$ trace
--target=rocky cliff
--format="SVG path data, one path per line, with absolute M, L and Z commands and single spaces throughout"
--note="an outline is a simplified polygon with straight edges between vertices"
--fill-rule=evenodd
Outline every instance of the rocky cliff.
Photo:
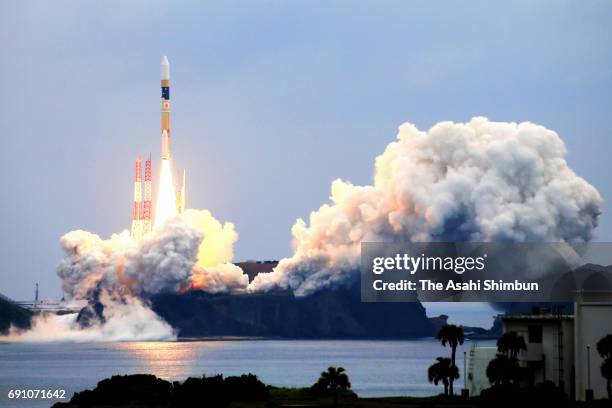
M 183 294 L 168 294 L 155 296 L 152 300 L 152 306 L 155 311 L 176 329 L 181 337 L 232 336 L 251 336 L 293 338 L 405 338 L 435 335 L 435 326 L 426 316 L 425 310 L 420 303 L 361 303 L 357 288 L 341 290 L 324 290 L 303 298 L 296 298 L 289 292 L 241 295 L 213 295 L 196 291 Z
M 20 329 L 25 329 L 29 328 L 31 323 L 32 313 L 28 310 L 14 304 L 0 297 L 0 334 L 6 334 L 11 326 L 14 326 Z

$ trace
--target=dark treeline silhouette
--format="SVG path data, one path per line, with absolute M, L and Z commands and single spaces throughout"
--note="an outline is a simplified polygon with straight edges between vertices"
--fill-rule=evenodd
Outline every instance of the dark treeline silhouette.
M 254 375 L 250 374 L 237 377 L 224 377 L 219 375 L 197 378 L 189 378 L 183 382 L 169 382 L 147 374 L 116 376 L 100 381 L 95 389 L 76 393 L 68 403 L 57 403 L 52 408 L 116 407 L 150 408 L 188 407 L 193 406 L 228 407 L 232 401 L 267 401 L 269 397 L 269 388 Z M 195 403 L 200 400 L 200 404 Z
M 0 334 L 7 334 L 11 326 L 20 329 L 29 329 L 31 325 L 31 321 L 33 314 L 31 311 L 14 304 L 7 299 L 3 298 L 0 293 Z
M 341 367 L 329 367 L 310 388 L 278 388 L 264 384 L 253 374 L 225 377 L 221 375 L 205 376 L 198 378 L 191 377 L 182 382 L 170 382 L 148 374 L 143 374 L 116 376 L 100 381 L 94 389 L 75 393 L 69 402 L 55 404 L 52 408 L 173 408 L 206 407 L 222 408 L 227 407 L 249 407 L 276 406 L 285 404 L 306 403 L 310 406 L 338 406 L 339 402 L 354 401 L 358 398 L 350 389 L 351 385 L 346 371 Z

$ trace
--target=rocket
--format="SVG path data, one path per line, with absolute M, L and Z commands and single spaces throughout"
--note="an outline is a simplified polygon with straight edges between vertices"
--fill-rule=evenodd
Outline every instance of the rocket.
M 165 220 L 183 212 L 185 208 L 186 199 L 185 176 L 185 171 L 183 171 L 182 183 L 177 196 L 173 178 L 170 156 L 170 70 L 168 58 L 164 55 L 161 65 L 161 129 L 162 141 L 160 175 L 159 186 L 155 203 L 155 218 L 153 223 L 152 176 L 151 154 L 145 164 L 145 171 L 144 184 L 142 177 L 142 159 L 137 159 L 136 164 L 136 174 L 134 186 L 134 196 L 132 216 L 132 238 L 137 240 L 164 224 Z
M 170 159 L 170 68 L 168 58 L 164 55 L 161 65 L 161 123 L 162 145 L 162 159 L 166 160 Z

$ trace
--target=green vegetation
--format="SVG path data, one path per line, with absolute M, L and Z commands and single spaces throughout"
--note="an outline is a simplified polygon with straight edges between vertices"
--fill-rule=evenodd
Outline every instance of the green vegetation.
M 449 387 L 452 380 L 459 378 L 458 368 L 452 364 L 451 359 L 442 357 L 438 357 L 436 363 L 429 367 L 428 372 L 428 378 L 429 382 L 433 382 L 437 386 L 441 382 L 444 386 L 444 395 L 447 396 L 449 395 Z
M 511 359 L 517 359 L 520 351 L 528 349 L 523 337 L 518 335 L 515 331 L 505 332 L 497 341 L 498 352 L 506 356 Z
M 324 393 L 331 393 L 333 397 L 334 407 L 338 407 L 338 393 L 341 391 L 346 391 L 351 388 L 351 384 L 344 368 L 340 367 L 330 367 L 326 371 L 322 372 L 317 383 L 313 386 Z
M 172 383 L 148 374 L 114 376 L 99 382 L 95 389 L 76 393 L 68 403 L 56 403 L 53 408 L 101 408 L 105 407 L 156 408 L 203 406 L 217 407 L 221 408 L 233 406 L 237 403 L 250 407 L 265 406 L 265 402 L 269 401 L 270 393 L 269 387 L 264 384 L 254 375 L 250 374 L 237 377 L 224 377 L 220 375 L 197 378 L 189 378 L 182 383 L 177 381 Z M 193 403 L 200 400 L 199 404 Z
M 222 375 L 187 379 L 183 382 L 169 382 L 151 375 L 140 374 L 136 375 L 116 376 L 100 381 L 94 389 L 76 393 L 68 403 L 56 403 L 53 408 L 104 408 L 108 407 L 137 408 L 209 407 L 228 408 L 303 407 L 354 406 L 358 396 L 349 390 L 350 382 L 347 373 L 343 368 L 329 367 L 314 385 L 308 388 L 279 388 L 265 385 L 254 375 L 250 374 L 238 376 L 223 377 Z
M 497 345 L 498 353 L 494 359 L 489 362 L 486 370 L 486 374 L 490 382 L 495 386 L 506 386 L 513 384 L 517 386 L 521 376 L 521 372 L 518 361 L 518 355 L 521 350 L 526 350 L 526 344 L 523 337 L 518 335 L 516 332 L 511 331 L 503 334 L 497 341 Z
M 517 361 L 503 354 L 498 354 L 494 359 L 490 361 L 486 369 L 486 374 L 491 384 L 496 385 L 508 385 L 516 382 L 519 377 L 519 366 Z
M 600 368 L 602 376 L 606 379 L 607 383 L 607 387 L 608 399 L 612 400 L 612 334 L 608 334 L 608 335 L 599 340 L 596 346 L 597 350 L 600 355 L 604 360 Z
M 25 329 L 30 327 L 32 317 L 33 313 L 28 310 L 14 304 L 0 297 L 0 333 L 7 333 L 9 329 L 12 325 L 18 328 Z

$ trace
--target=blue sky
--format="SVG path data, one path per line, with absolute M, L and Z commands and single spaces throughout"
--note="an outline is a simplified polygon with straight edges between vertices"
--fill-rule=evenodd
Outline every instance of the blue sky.
M 330 182 L 338 176 L 358 184 L 371 183 L 373 160 L 395 136 L 398 125 L 407 120 L 425 129 L 442 120 L 466 121 L 480 115 L 502 121 L 534 121 L 557 131 L 567 144 L 570 167 L 597 187 L 605 199 L 612 194 L 609 178 L 612 119 L 612 3 L 603 1 L 577 2 L 413 2 L 241 1 L 217 2 L 5 1 L 0 19 L 3 144 L 0 179 L 3 188 L 0 292 L 16 298 L 29 298 L 37 280 L 45 297 L 59 297 L 59 282 L 53 270 L 61 255 L 58 240 L 63 233 L 79 227 L 106 236 L 129 226 L 133 161 L 136 156 L 159 152 L 159 66 L 162 54 L 169 55 L 172 70 L 173 152 L 176 164 L 187 168 L 189 206 L 210 209 L 217 218 L 234 222 L 241 237 L 236 248 L 236 259 L 277 259 L 290 254 L 290 225 L 328 200 Z M 597 239 L 612 241 L 612 221 L 606 200 Z

